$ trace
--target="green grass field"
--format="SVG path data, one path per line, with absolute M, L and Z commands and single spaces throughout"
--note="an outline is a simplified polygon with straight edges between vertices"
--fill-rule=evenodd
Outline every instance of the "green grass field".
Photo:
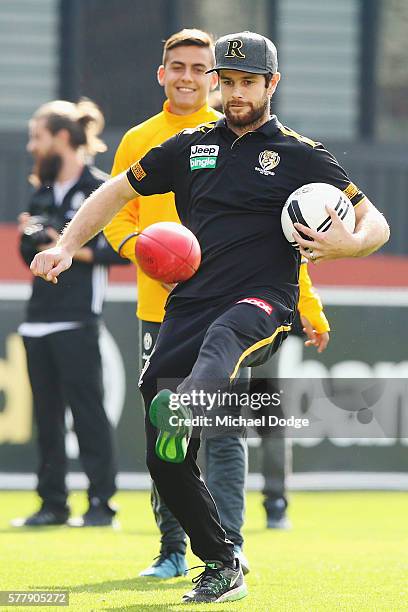
M 297 493 L 292 495 L 290 516 L 295 528 L 288 532 L 277 532 L 265 529 L 260 494 L 252 493 L 248 495 L 245 551 L 251 563 L 251 572 L 247 578 L 250 595 L 237 603 L 188 606 L 180 603 L 181 595 L 190 588 L 191 576 L 164 581 L 136 577 L 139 571 L 145 567 L 158 552 L 158 537 L 151 514 L 148 493 L 120 493 L 116 500 L 120 508 L 120 530 L 102 529 L 47 528 L 41 531 L 9 528 L 9 520 L 16 516 L 25 516 L 37 507 L 34 493 L 18 492 L 1 492 L 0 497 L 0 590 L 67 588 L 70 593 L 70 608 L 48 607 L 44 609 L 90 611 L 94 610 L 155 611 L 193 610 L 308 611 L 390 611 L 408 610 L 408 495 L 401 493 Z M 85 504 L 84 493 L 72 494 L 70 501 L 75 513 L 83 512 Z M 190 566 L 199 564 L 191 553 L 189 559 Z M 10 607 L 1 609 L 35 609 Z

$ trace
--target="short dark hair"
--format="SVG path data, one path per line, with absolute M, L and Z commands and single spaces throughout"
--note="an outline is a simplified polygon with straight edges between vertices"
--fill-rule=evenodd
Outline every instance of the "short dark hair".
M 264 75 L 265 81 L 265 88 L 269 88 L 268 87 L 270 84 L 273 77 L 273 75 L 272 73 L 268 73 Z
M 162 59 L 162 63 L 164 66 L 167 60 L 168 51 L 183 46 L 194 46 L 208 48 L 213 52 L 214 46 L 214 40 L 211 34 L 198 29 L 185 29 L 173 34 L 165 41 L 164 46 Z

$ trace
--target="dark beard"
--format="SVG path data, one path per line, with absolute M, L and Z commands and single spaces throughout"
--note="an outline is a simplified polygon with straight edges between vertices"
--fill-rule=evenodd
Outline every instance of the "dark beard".
M 258 123 L 261 118 L 268 112 L 269 108 L 269 100 L 266 96 L 265 100 L 258 106 L 254 108 L 252 105 L 252 109 L 246 113 L 243 117 L 239 118 L 232 116 L 227 105 L 224 110 L 225 115 L 229 126 L 232 127 L 237 127 L 241 128 L 246 127 L 250 128 L 252 126 Z
M 41 185 L 54 184 L 62 166 L 62 159 L 60 155 L 56 154 L 49 154 L 49 155 L 36 159 L 32 171 L 31 181 L 37 182 Z

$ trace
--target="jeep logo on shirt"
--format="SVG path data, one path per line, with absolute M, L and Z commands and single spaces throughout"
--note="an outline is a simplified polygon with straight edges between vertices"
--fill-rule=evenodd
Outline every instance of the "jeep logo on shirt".
M 219 145 L 191 145 L 190 162 L 190 167 L 192 171 L 199 169 L 213 169 L 216 167 L 217 159 L 219 151 Z

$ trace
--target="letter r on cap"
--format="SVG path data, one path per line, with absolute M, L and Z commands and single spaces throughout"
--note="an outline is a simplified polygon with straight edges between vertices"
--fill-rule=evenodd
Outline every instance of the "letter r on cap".
M 231 58 L 236 57 L 240 59 L 244 59 L 246 55 L 242 53 L 241 49 L 243 45 L 243 41 L 242 41 L 238 39 L 236 39 L 228 41 L 228 48 L 227 52 L 224 56 Z

